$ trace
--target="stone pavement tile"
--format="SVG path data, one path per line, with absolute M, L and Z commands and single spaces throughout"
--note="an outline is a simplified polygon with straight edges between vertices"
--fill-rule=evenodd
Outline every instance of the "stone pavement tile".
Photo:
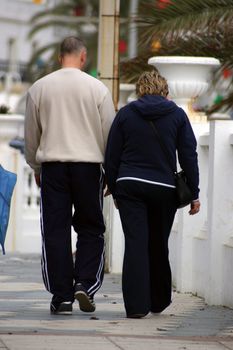
M 15 256 L 7 255 L 0 258 L 0 336 L 11 333 L 16 334 L 50 336 L 86 336 L 93 335 L 100 337 L 107 337 L 115 336 L 124 338 L 132 336 L 157 337 L 164 337 L 164 340 L 185 337 L 195 341 L 194 337 L 222 337 L 221 341 L 226 341 L 228 336 L 233 336 L 233 310 L 227 308 L 207 306 L 203 300 L 189 294 L 173 293 L 173 303 L 160 315 L 148 315 L 145 319 L 137 320 L 126 319 L 121 290 L 121 275 L 106 275 L 103 286 L 96 295 L 97 310 L 92 314 L 81 313 L 78 308 L 78 303 L 74 303 L 74 311 L 72 316 L 54 316 L 49 313 L 50 294 L 45 291 L 42 281 L 39 256 L 31 255 L 23 255 Z
M 1 340 L 0 338 L 0 350 L 7 349 L 6 347 Z
M 0 276 L 0 282 L 5 282 L 11 280 L 12 280 L 16 277 L 12 276 Z
M 194 341 L 182 339 L 183 340 L 171 340 L 159 338 L 155 338 L 143 339 L 139 340 L 138 338 L 121 338 L 111 337 L 112 342 L 117 345 L 119 349 L 126 350 L 228 350 L 225 346 L 219 343 L 210 341 L 205 342 L 201 341 Z
M 227 348 L 225 349 L 232 350 L 233 350 L 233 339 L 232 341 L 224 342 L 226 341 L 221 341 L 221 345 L 222 344 Z
M 19 283 L 14 282 L 10 282 L 2 283 L 4 281 L 1 281 L 0 290 L 0 292 L 10 291 L 19 292 L 36 291 L 40 291 L 44 289 L 44 287 L 42 283 L 27 283 L 17 282 Z
M 0 349 L 15 350 L 62 350 L 66 349 L 73 350 L 138 350 L 222 350 L 233 349 L 229 346 L 230 342 L 199 341 L 182 339 L 166 339 L 155 337 L 146 338 L 144 337 L 119 337 L 97 336 L 65 336 L 35 335 L 2 335 L 0 336 L 5 346 Z
M 98 337 L 82 336 L 78 337 L 72 336 L 54 336 L 20 335 L 5 335 L 0 337 L 6 345 L 8 350 L 71 350 L 119 350 L 119 347 L 113 343 L 105 337 Z
M 96 312 L 92 314 L 83 313 L 79 311 L 77 302 L 74 306 L 74 311 L 72 316 L 58 316 L 50 315 L 49 310 L 49 298 L 46 292 L 42 291 L 37 299 L 32 299 L 26 292 L 15 293 L 15 295 L 19 294 L 20 298 L 13 299 L 8 297 L 0 299 L 0 333 L 41 333 L 70 335 L 79 334 L 85 334 L 89 332 L 100 335 L 131 335 L 176 337 L 181 336 L 189 337 L 196 336 L 211 336 L 222 335 L 227 336 L 232 333 L 233 325 L 233 311 L 225 308 L 217 308 L 207 307 L 201 299 L 188 295 L 175 295 L 173 304 L 160 315 L 149 315 L 145 318 L 140 320 L 126 319 L 123 304 L 121 293 L 117 293 L 116 286 L 112 292 L 102 295 L 100 291 L 96 298 L 97 308 Z M 112 282 L 116 280 L 116 276 L 108 275 L 105 282 L 109 286 Z M 105 293 L 105 286 L 103 286 L 104 291 Z

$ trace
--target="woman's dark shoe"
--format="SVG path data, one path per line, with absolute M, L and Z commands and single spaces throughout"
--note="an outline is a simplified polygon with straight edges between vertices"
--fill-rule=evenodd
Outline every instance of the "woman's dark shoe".
M 145 317 L 148 313 L 136 313 L 134 314 L 127 314 L 127 318 L 132 318 L 137 319 Z

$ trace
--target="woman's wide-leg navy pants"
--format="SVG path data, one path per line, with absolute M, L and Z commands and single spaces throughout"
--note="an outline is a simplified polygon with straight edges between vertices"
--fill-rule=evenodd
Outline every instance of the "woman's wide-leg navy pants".
M 171 294 L 172 290 L 171 273 L 169 258 L 168 241 L 176 210 L 176 200 L 174 188 L 166 187 L 133 180 L 123 180 L 117 182 L 116 189 L 116 200 L 118 205 L 125 238 L 125 249 L 122 280 L 123 294 L 126 312 L 128 314 L 147 314 L 149 311 L 154 312 L 162 312 L 171 302 Z

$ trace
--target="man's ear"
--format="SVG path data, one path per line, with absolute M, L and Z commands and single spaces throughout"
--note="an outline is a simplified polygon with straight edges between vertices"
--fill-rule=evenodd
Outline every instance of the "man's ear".
M 59 53 L 58 57 L 58 61 L 60 65 L 62 65 L 62 61 L 63 61 L 62 57 Z
M 85 66 L 87 58 L 87 52 L 86 50 L 82 50 L 81 54 L 80 55 L 80 65 L 81 67 L 80 66 L 81 69 Z

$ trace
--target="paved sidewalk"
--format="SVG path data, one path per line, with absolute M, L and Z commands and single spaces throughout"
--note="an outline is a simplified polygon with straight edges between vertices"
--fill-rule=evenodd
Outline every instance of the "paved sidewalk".
M 89 314 L 79 311 L 78 304 L 74 304 L 74 311 L 72 316 L 58 316 L 50 315 L 49 310 L 50 295 L 44 289 L 41 278 L 40 267 L 40 259 L 38 255 L 8 255 L 0 257 L 0 349 L 15 350 L 95 350 L 176 350 L 180 349 L 193 350 L 233 350 L 233 310 L 222 307 L 208 307 L 203 300 L 188 294 L 174 293 L 172 305 L 161 315 L 150 315 L 141 320 L 126 319 L 123 304 L 121 292 L 121 279 L 119 275 L 106 275 L 103 287 L 96 296 L 97 309 L 95 313 Z

